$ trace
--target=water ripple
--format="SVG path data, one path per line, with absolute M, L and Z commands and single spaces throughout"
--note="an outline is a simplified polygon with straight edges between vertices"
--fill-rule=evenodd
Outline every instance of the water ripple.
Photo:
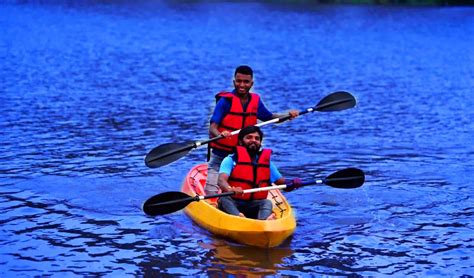
M 2 32 L 0 39 L 0 134 L 2 141 L 0 148 L 0 216 L 1 276 L 199 276 L 278 276 L 332 275 L 358 277 L 373 276 L 466 276 L 473 272 L 469 253 L 473 246 L 473 195 L 471 190 L 474 147 L 470 144 L 474 122 L 472 90 L 474 83 L 472 8 L 464 7 L 449 8 L 314 5 L 310 3 L 286 4 L 269 2 L 225 3 L 147 1 L 111 3 L 99 1 L 12 1 L 0 5 Z M 329 113 L 315 112 L 286 123 L 264 127 L 265 145 L 274 149 L 273 159 L 285 177 L 323 178 L 340 169 L 357 166 L 366 172 L 366 183 L 359 189 L 344 190 L 321 186 L 308 187 L 286 194 L 297 215 L 298 227 L 293 236 L 276 249 L 264 250 L 229 243 L 196 226 L 182 212 L 152 219 L 141 212 L 141 203 L 155 193 L 178 190 L 187 170 L 206 159 L 206 148 L 197 149 L 173 164 L 157 169 L 147 169 L 142 160 L 149 149 L 164 143 L 205 139 L 216 92 L 230 88 L 233 69 L 239 64 L 250 64 L 255 70 L 255 91 L 261 93 L 267 107 L 276 112 L 312 107 L 331 91 L 349 90 L 358 101 L 355 109 Z

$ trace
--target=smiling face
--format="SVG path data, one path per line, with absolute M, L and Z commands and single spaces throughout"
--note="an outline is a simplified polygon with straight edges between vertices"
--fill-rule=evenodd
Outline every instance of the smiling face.
M 254 132 L 252 133 L 247 134 L 242 138 L 241 143 L 241 145 L 245 147 L 249 153 L 249 154 L 253 156 L 254 155 L 260 150 L 262 138 L 258 132 Z
M 244 96 L 244 95 L 248 94 L 253 85 L 253 80 L 252 75 L 249 75 L 240 73 L 236 73 L 234 77 L 234 81 L 233 81 L 236 93 L 240 96 Z

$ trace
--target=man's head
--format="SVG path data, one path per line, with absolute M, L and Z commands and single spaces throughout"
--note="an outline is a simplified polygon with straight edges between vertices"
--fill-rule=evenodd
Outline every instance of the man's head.
M 239 73 L 245 75 L 250 75 L 251 78 L 253 78 L 253 71 L 249 66 L 245 65 L 240 65 L 242 66 L 238 66 L 235 70 L 234 77 Z
M 248 94 L 254 83 L 253 82 L 253 71 L 249 66 L 245 65 L 240 65 L 242 66 L 237 67 L 234 74 L 234 82 L 233 80 L 235 90 L 238 95 L 243 95 Z
M 263 134 L 260 128 L 256 126 L 249 126 L 244 128 L 239 132 L 238 137 L 238 145 L 245 147 L 251 156 L 253 156 L 259 152 L 263 138 Z

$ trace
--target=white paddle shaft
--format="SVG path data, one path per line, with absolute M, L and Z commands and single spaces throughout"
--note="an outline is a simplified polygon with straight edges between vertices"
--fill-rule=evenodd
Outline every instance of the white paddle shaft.
M 269 187 L 255 188 L 244 190 L 243 189 L 243 194 L 253 193 L 257 192 L 274 190 L 275 189 L 284 189 L 289 185 L 285 184 L 281 185 L 277 185 L 273 184 L 275 185 Z M 314 181 L 315 184 L 321 184 L 325 181 L 319 179 Z M 207 197 L 205 196 L 199 196 L 200 201 L 201 200 L 203 200 Z

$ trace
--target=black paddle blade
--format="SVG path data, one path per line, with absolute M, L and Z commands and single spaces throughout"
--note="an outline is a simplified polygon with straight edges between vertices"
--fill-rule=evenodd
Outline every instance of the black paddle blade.
M 336 172 L 328 176 L 324 181 L 324 183 L 332 187 L 345 189 L 358 188 L 364 183 L 365 179 L 365 175 L 363 171 L 359 169 L 355 168 L 347 168 Z
M 348 109 L 353 107 L 356 105 L 356 101 L 354 97 L 350 93 L 343 91 L 339 91 L 331 94 L 325 97 L 316 105 L 315 109 L 316 111 L 325 112 L 338 111 Z
M 186 155 L 190 150 L 196 147 L 195 142 L 187 142 L 183 143 L 169 143 L 163 144 L 153 149 L 146 155 L 145 159 L 145 163 L 147 167 L 151 168 L 155 168 L 163 166 L 175 161 Z
M 175 212 L 184 208 L 190 203 L 196 199 L 182 192 L 173 191 L 175 192 L 165 192 L 154 196 L 148 199 L 143 205 L 143 211 L 148 215 L 154 216 L 159 215 L 169 214 L 170 213 Z

